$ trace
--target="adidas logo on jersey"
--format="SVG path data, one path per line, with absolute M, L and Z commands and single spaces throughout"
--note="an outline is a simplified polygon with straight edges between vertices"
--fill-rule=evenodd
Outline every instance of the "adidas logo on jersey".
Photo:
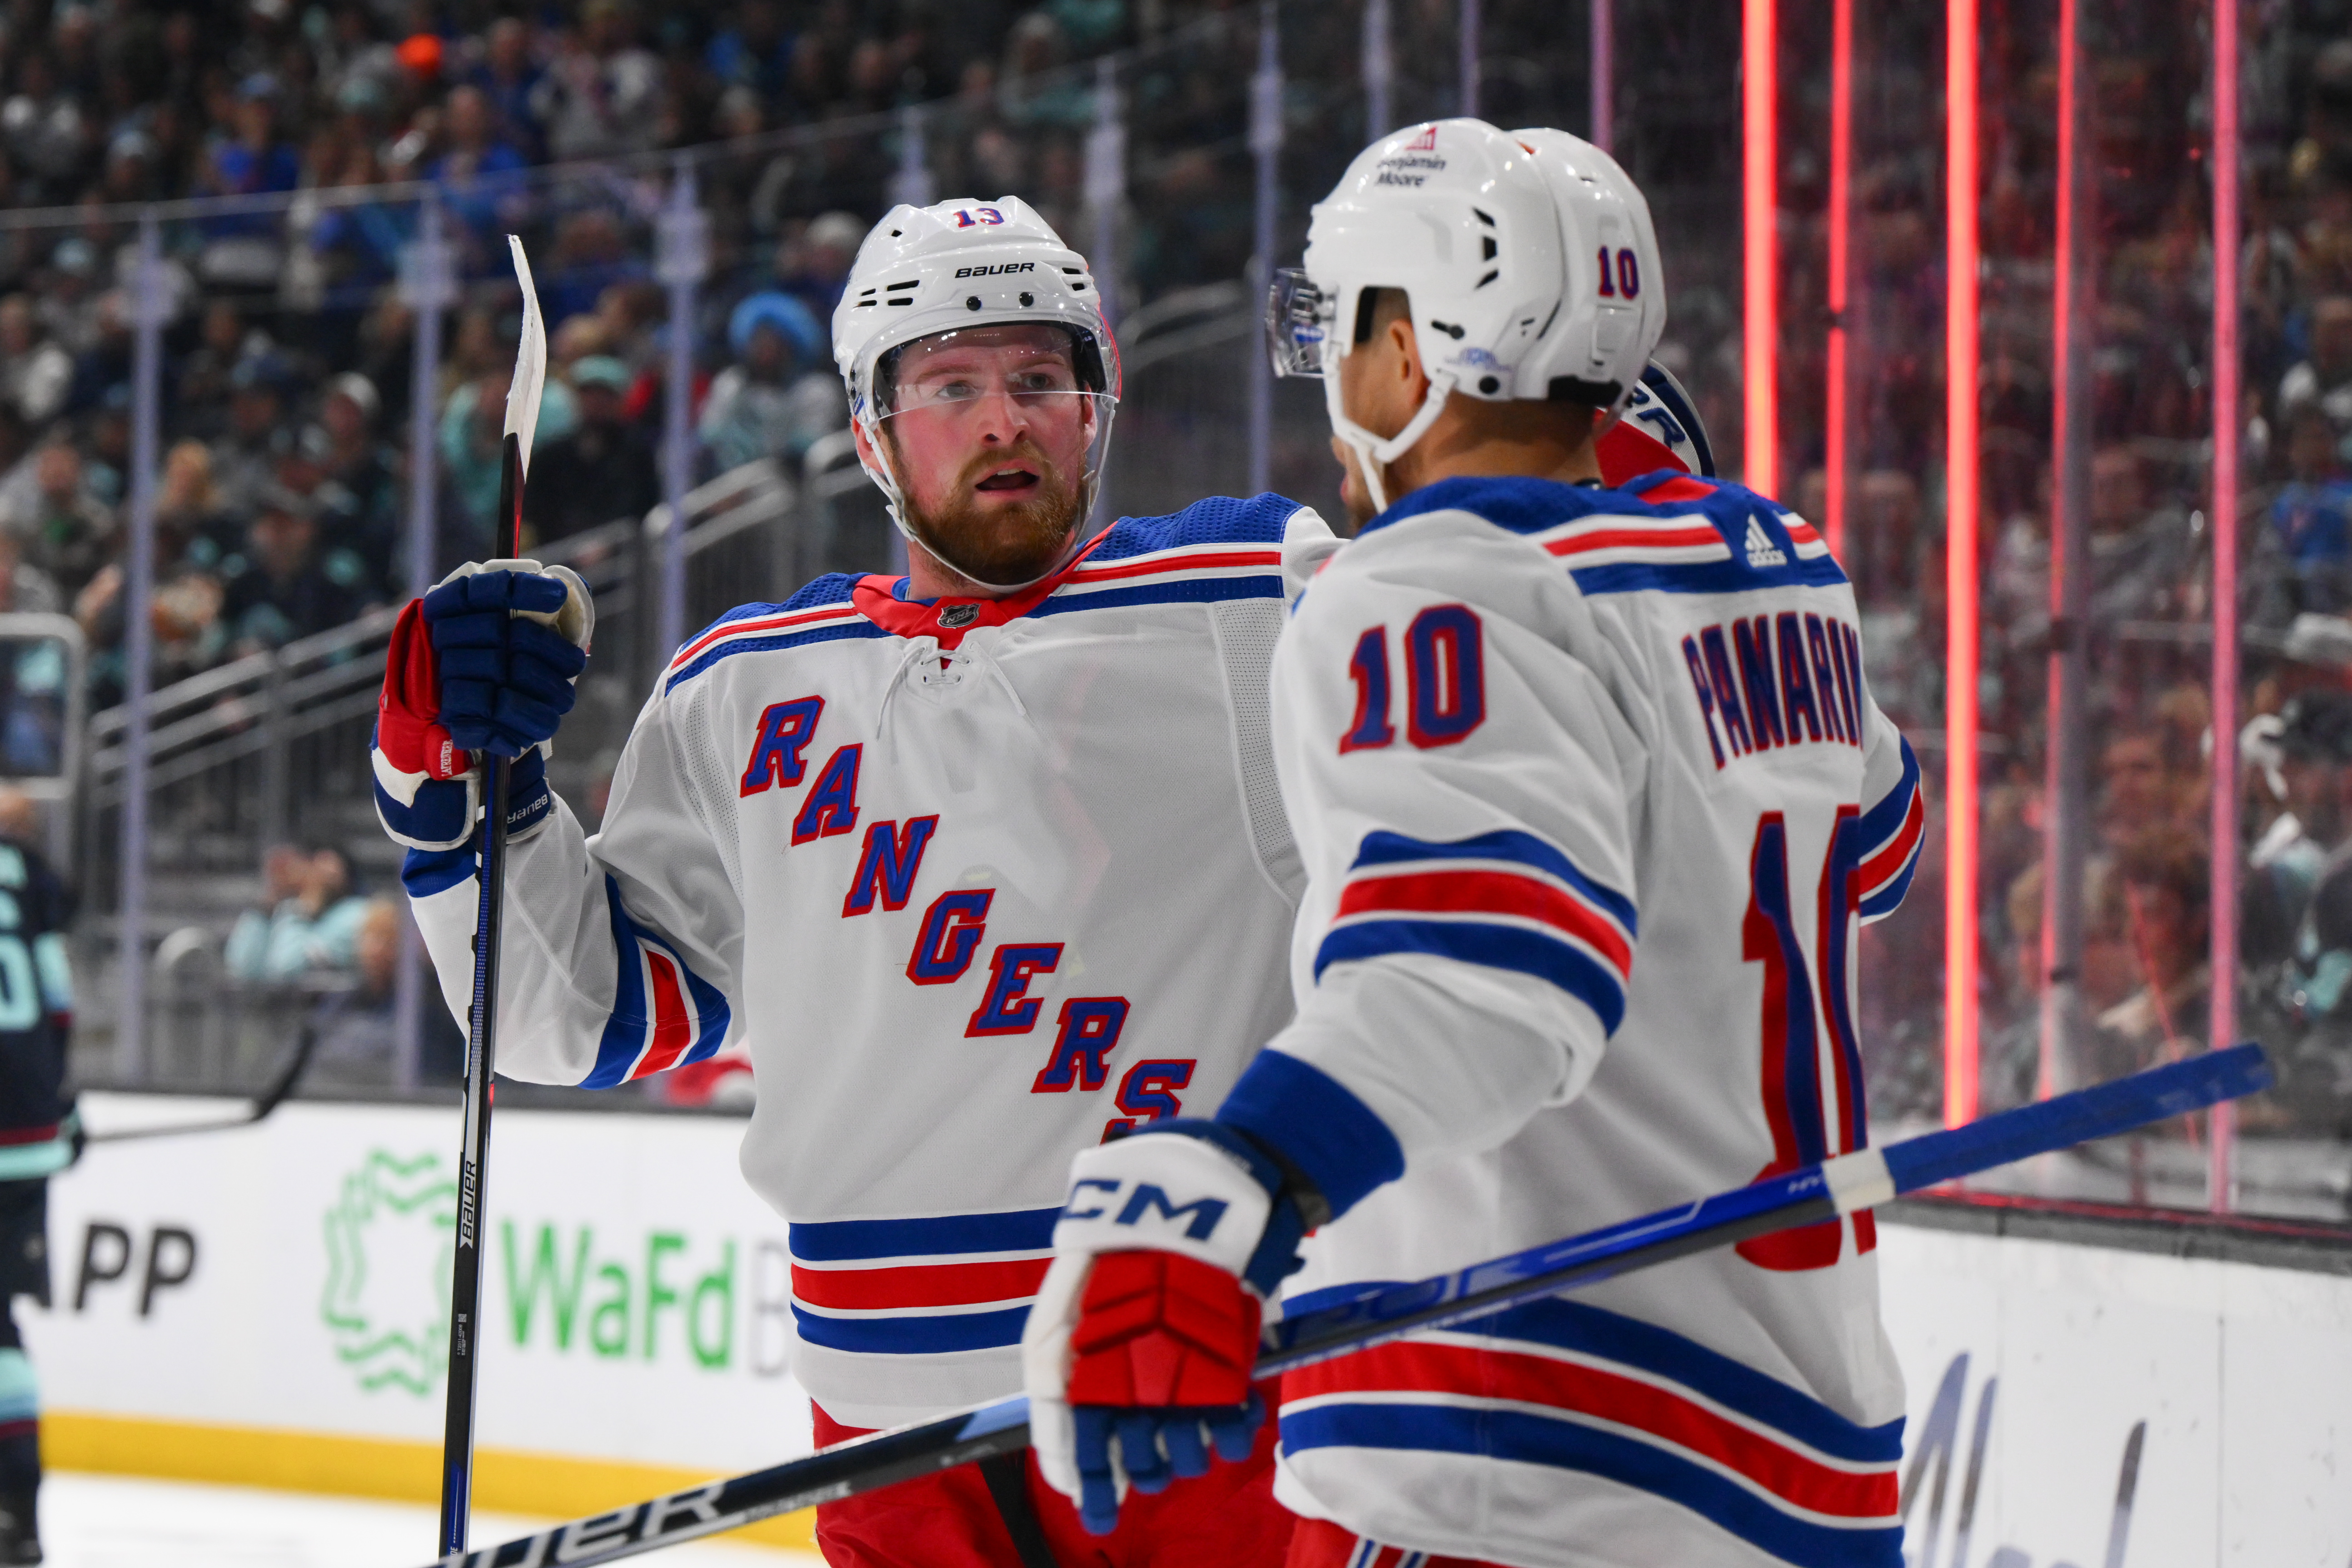
M 1745 544 L 1747 561 L 1751 569 L 1786 565 L 1786 553 L 1774 544 L 1761 527 L 1760 520 L 1751 516 L 1748 522 Z

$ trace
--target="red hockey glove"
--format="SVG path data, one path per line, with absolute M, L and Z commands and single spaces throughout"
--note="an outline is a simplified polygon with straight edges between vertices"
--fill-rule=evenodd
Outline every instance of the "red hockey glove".
M 1113 1530 L 1124 1483 L 1155 1493 L 1172 1479 L 1205 1473 L 1211 1447 L 1228 1461 L 1246 1458 L 1265 1410 L 1251 1386 L 1264 1304 L 1291 1268 L 1306 1226 L 1280 1167 L 1245 1137 L 1228 1128 L 1190 1120 L 1169 1122 L 1076 1157 L 1071 1197 L 1055 1230 L 1055 1257 L 1029 1315 L 1023 1344 L 1034 1447 L 1045 1479 L 1078 1504 L 1083 1523 L 1097 1535 Z

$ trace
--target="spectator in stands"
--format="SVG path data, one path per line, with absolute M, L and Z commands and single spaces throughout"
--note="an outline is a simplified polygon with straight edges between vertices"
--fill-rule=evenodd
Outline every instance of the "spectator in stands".
M 239 363 L 268 353 L 272 347 L 266 332 L 247 329 L 233 300 L 216 297 L 206 303 L 198 320 L 196 343 L 183 356 L 174 356 L 167 369 L 173 378 L 176 423 L 182 432 L 208 441 L 219 438 L 228 428 L 227 413 L 235 394 L 230 380 Z
M 187 540 L 187 552 L 198 565 L 212 566 L 240 545 L 214 476 L 211 450 L 200 440 L 184 439 L 173 444 L 165 458 L 157 495 L 158 532 Z
M 332 531 L 364 562 L 371 592 L 391 593 L 397 587 L 394 574 L 401 515 L 396 454 L 377 437 L 373 428 L 381 400 L 373 384 L 362 374 L 345 374 L 330 382 L 320 405 L 319 463 L 324 481 L 318 494 Z
M 498 127 L 488 98 L 478 87 L 462 86 L 450 92 L 446 105 L 444 132 L 447 149 L 427 171 L 453 217 L 464 226 L 474 258 L 470 272 L 506 264 L 503 233 L 520 225 L 527 192 L 518 176 L 526 164 L 520 152 L 498 135 Z
M 440 518 L 444 567 L 499 552 L 492 542 L 502 458 L 504 405 L 511 372 L 501 367 L 459 385 L 449 397 L 438 425 L 436 442 L 443 490 Z M 541 470 L 541 447 L 535 443 L 533 470 Z
M 2285 414 L 2285 446 L 2290 479 L 2272 504 L 2270 519 L 2276 542 L 2291 578 L 2291 609 L 2296 612 L 2340 614 L 2352 604 L 2352 484 L 2346 483 L 2335 422 L 2317 401 L 2297 404 Z
M 2136 837 L 2118 854 L 2117 878 L 2138 988 L 2129 997 L 2098 1016 L 2099 1037 L 2095 1047 L 2098 1079 L 2105 1079 L 2202 1051 L 2208 1028 L 2209 856 L 2195 836 L 2178 828 L 2163 826 Z
M 99 268 L 97 251 L 89 239 L 77 235 L 59 241 L 51 253 L 49 268 L 37 306 L 44 329 L 68 353 L 78 358 L 96 343 L 97 332 L 95 291 Z
M 234 655 L 271 649 L 343 624 L 362 607 L 360 595 L 328 572 L 322 563 L 315 502 L 274 484 L 261 495 L 243 556 L 231 559 L 222 611 Z
M 2179 784 L 2168 767 L 2161 741 L 2146 728 L 2132 728 L 2114 738 L 2101 754 L 2098 823 L 2101 837 L 2117 848 L 2159 827 L 2174 826 L 2179 816 Z
M 731 314 L 728 336 L 737 362 L 714 378 L 699 423 L 699 436 L 716 470 L 721 472 L 763 458 L 779 458 L 795 465 L 815 438 L 847 425 L 847 412 L 840 380 L 824 358 L 825 335 L 805 306 L 791 295 L 768 290 L 745 299 Z
M 56 416 L 63 407 L 73 379 L 72 357 L 44 335 L 31 300 L 20 292 L 0 300 L 0 398 L 27 425 L 40 425 Z
M 47 574 L 22 560 L 22 545 L 15 533 L 0 528 L 0 614 L 58 614 L 63 608 L 63 599 L 54 580 Z
M 606 289 L 646 278 L 647 270 L 645 261 L 631 252 L 612 213 L 599 206 L 576 213 L 562 222 L 545 272 L 539 276 L 539 289 L 547 323 L 553 328 L 572 317 L 594 310 Z M 501 257 L 499 268 L 509 265 Z
M 203 671 L 218 658 L 226 639 L 221 618 L 224 593 L 215 567 L 224 555 L 224 521 L 211 484 L 208 451 L 200 442 L 178 442 L 167 457 L 158 494 L 154 589 L 151 613 L 154 682 L 160 685 Z M 92 701 L 100 707 L 119 700 L 127 685 L 123 564 L 118 557 L 100 568 L 73 599 L 73 613 L 84 633 L 89 658 Z
M 331 846 L 299 847 L 278 844 L 265 853 L 263 871 L 266 907 L 241 913 L 228 936 L 223 958 L 229 972 L 241 980 L 278 982 L 291 980 L 313 970 L 350 970 L 356 965 L 359 933 L 369 911 L 369 900 L 354 892 L 351 865 L 341 850 Z
M 2352 832 L 2352 693 L 2320 687 L 2292 698 L 2279 714 L 2257 714 L 2242 731 L 2241 747 L 2249 790 L 2277 813 L 2256 838 L 2249 856 L 2242 898 L 2241 952 L 2250 965 L 2273 966 L 2294 953 L 2296 933 L 2332 855 Z M 2333 994 L 2321 1012 L 2334 1006 Z
M 635 43 L 635 15 L 621 0 L 590 0 L 581 9 L 579 29 L 559 35 L 556 56 L 530 97 L 532 111 L 546 127 L 550 150 L 558 160 L 625 154 L 650 147 L 660 85 L 660 62 Z
M 731 23 L 717 31 L 705 49 L 705 63 L 713 79 L 731 89 L 744 89 L 757 100 L 781 104 L 788 95 L 793 41 L 773 0 L 749 0 L 735 7 Z
M 43 571 L 68 595 L 78 592 L 107 557 L 116 525 L 114 514 L 87 490 L 81 454 L 62 438 L 41 448 L 34 461 L 35 488 L 28 504 L 0 521 L 16 537 L 25 560 Z
M 484 58 L 469 77 L 470 84 L 483 95 L 496 121 L 498 138 L 518 149 L 528 161 L 536 162 L 545 155 L 545 140 L 531 100 L 541 74 L 531 58 L 529 30 L 520 17 L 507 16 L 493 22 L 485 37 Z
M 856 256 L 870 225 L 847 212 L 834 211 L 820 215 L 797 235 L 786 241 L 779 255 L 777 288 L 800 297 L 820 321 L 829 321 L 841 295 Z
M 2089 527 L 2093 561 L 2092 613 L 2100 620 L 2168 618 L 2179 611 L 2190 579 L 2197 542 L 2185 510 L 2171 501 L 2152 504 L 2141 455 L 2128 445 L 2117 444 L 2097 449 L 2092 459 Z
M 621 517 L 640 518 L 660 499 L 655 449 L 644 430 L 627 418 L 625 401 L 631 379 L 624 363 L 607 355 L 592 355 L 576 362 L 570 374 L 578 405 L 579 424 L 575 430 L 534 450 L 531 482 L 526 490 L 526 521 L 535 540 L 542 545 Z
M 261 71 L 247 76 L 236 88 L 228 134 L 216 136 L 207 154 L 200 185 L 205 195 L 250 195 L 294 190 L 299 182 L 300 163 L 294 149 L 281 138 L 278 110 L 279 86 L 276 78 Z M 205 226 L 214 235 L 268 236 L 276 226 L 266 215 L 213 219 Z
M 354 986 L 323 998 L 311 1021 L 320 1035 L 310 1081 L 321 1086 L 383 1085 L 391 1080 L 396 1047 L 398 963 L 404 931 L 408 921 L 404 903 L 380 897 L 369 901 L 361 915 L 354 941 Z M 428 979 L 420 1013 L 419 1080 L 427 1083 L 452 1083 L 462 1076 L 466 1038 Z
M 24 55 L 17 71 L 18 89 L 0 104 L 0 137 L 4 137 L 10 159 L 28 179 L 19 195 L 28 205 L 68 201 L 89 150 L 90 128 L 79 104 L 58 81 L 50 56 L 37 48 Z
M 286 400 L 294 378 L 290 365 L 274 352 L 266 352 L 243 357 L 232 370 L 228 429 L 213 451 L 213 472 L 225 506 L 233 513 L 249 516 L 264 489 L 275 482 L 278 462 L 290 449 L 294 432 L 288 427 Z
M 2277 400 L 2282 417 L 2302 404 L 2317 403 L 2341 428 L 2352 427 L 2352 296 L 2334 294 L 2317 300 L 2310 311 L 2310 355 L 2292 367 L 2280 383 Z

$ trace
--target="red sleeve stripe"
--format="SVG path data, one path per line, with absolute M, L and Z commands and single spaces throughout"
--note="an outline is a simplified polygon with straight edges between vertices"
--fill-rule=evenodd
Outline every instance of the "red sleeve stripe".
M 1547 542 L 1543 548 L 1558 556 L 1578 555 L 1600 550 L 1632 547 L 1652 550 L 1689 548 L 1706 549 L 1729 553 L 1719 534 L 1711 525 L 1663 528 L 1612 527 L 1595 530 Z
M 1286 1420 L 1312 1400 L 1333 1395 L 1363 1405 L 1386 1393 L 1417 1404 L 1449 1395 L 1465 1402 L 1506 1402 L 1586 1424 L 1604 1424 L 1727 1475 L 1781 1508 L 1835 1523 L 1890 1522 L 1899 1505 L 1894 1464 L 1860 1464 L 1822 1457 L 1696 1397 L 1591 1363 L 1444 1342 L 1402 1342 L 1284 1374 L 1283 1412 Z
M 792 1267 L 793 1295 L 805 1306 L 835 1310 L 899 1310 L 1019 1302 L 1033 1299 L 1051 1261 L 1042 1257 L 1025 1259 L 879 1268 L 816 1268 L 795 1262 Z
M 1343 890 L 1334 919 L 1335 926 L 1354 917 L 1437 916 L 1500 917 L 1539 924 L 1580 942 L 1607 962 L 1622 980 L 1630 974 L 1633 944 L 1616 921 L 1559 884 L 1532 876 L 1491 870 L 1418 871 L 1352 879 Z
M 659 1073 L 677 1064 L 695 1043 L 698 1022 L 687 999 L 676 962 L 668 954 L 642 944 L 651 1015 L 650 1039 L 646 1051 L 627 1075 L 632 1079 Z
M 1924 834 L 1924 800 L 1915 786 L 1900 828 L 1893 839 L 1867 856 L 1861 868 L 1861 887 L 1864 897 L 1891 882 L 1903 872 L 1916 854 Z

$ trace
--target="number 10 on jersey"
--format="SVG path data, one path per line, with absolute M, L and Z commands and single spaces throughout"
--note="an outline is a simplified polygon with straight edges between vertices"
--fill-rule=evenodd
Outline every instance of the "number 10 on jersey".
M 1860 871 L 1859 806 L 1840 805 L 1817 883 L 1815 945 L 1811 963 L 1799 939 L 1790 860 L 1790 832 L 1783 812 L 1765 811 L 1759 820 L 1751 849 L 1749 897 L 1742 925 L 1742 957 L 1762 966 L 1760 1024 L 1762 1103 L 1773 1139 L 1773 1158 L 1759 1176 L 1775 1174 L 1863 1147 L 1868 1141 L 1861 1062 L 1852 1015 L 1855 962 L 1851 942 Z M 1832 1266 L 1842 1254 L 1844 1220 L 1832 1220 L 1739 1243 L 1737 1251 L 1749 1263 L 1778 1271 L 1800 1271 Z M 1866 1211 L 1853 1217 L 1857 1252 L 1868 1252 L 1875 1244 L 1874 1217 Z M 1829 1082 L 1823 1080 L 1822 1044 L 1825 1031 L 1830 1047 Z

